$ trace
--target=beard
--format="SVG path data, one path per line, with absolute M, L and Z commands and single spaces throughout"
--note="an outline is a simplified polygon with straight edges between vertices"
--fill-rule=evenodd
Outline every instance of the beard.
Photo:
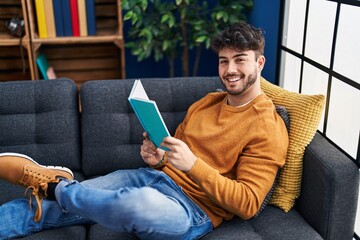
M 227 87 L 226 80 L 222 80 L 229 77 L 239 76 L 237 75 L 227 75 L 222 78 L 220 76 L 220 79 L 226 90 L 230 95 L 240 95 L 244 93 L 247 90 L 256 82 L 257 78 L 257 73 L 256 68 L 255 71 L 253 73 L 246 76 L 241 75 L 241 79 L 238 81 L 242 81 L 243 83 L 240 87 L 236 89 L 232 89 Z

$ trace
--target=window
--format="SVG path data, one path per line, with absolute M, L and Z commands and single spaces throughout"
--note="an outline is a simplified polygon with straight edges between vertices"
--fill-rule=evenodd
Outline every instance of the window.
M 283 19 L 283 31 L 280 52 L 281 60 L 279 84 L 286 89 L 307 94 L 322 93 L 326 98 L 326 105 L 322 120 L 318 130 L 360 166 L 360 62 L 358 58 L 360 54 L 360 0 L 314 0 L 298 1 L 284 0 Z M 359 203 L 354 238 L 360 240 L 360 201 Z

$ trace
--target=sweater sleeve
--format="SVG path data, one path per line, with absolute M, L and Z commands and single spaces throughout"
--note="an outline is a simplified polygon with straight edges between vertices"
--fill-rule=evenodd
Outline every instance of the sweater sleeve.
M 287 145 L 287 134 L 283 132 L 278 128 L 273 128 L 267 127 L 267 123 L 264 123 L 262 130 L 256 129 L 248 132 L 253 132 L 253 136 L 250 137 L 249 143 L 239 156 L 235 171 L 235 179 L 231 179 L 226 176 L 221 175 L 219 171 L 209 165 L 200 158 L 197 159 L 192 169 L 187 174 L 197 183 L 210 199 L 223 208 L 232 213 L 244 219 L 248 219 L 254 216 L 258 211 L 267 194 L 271 188 L 278 170 L 284 164 L 285 160 Z

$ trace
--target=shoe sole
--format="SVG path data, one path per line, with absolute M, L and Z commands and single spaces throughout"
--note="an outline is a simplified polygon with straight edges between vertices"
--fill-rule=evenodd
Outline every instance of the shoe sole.
M 72 176 L 74 178 L 73 172 L 68 168 L 60 166 L 49 166 L 41 165 L 34 160 L 30 157 L 26 155 L 18 153 L 8 152 L 4 152 L 6 153 L 0 153 L 0 157 L 4 156 L 8 156 L 21 157 L 27 159 L 31 161 L 35 164 L 41 167 L 44 167 L 49 169 L 62 171 L 66 172 Z

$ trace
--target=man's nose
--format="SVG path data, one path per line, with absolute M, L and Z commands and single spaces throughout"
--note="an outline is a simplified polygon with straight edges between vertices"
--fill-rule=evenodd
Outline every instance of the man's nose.
M 232 74 L 230 73 L 236 73 L 237 71 L 237 67 L 235 63 L 236 62 L 230 61 L 228 65 L 227 73 L 230 74 L 228 73 Z

